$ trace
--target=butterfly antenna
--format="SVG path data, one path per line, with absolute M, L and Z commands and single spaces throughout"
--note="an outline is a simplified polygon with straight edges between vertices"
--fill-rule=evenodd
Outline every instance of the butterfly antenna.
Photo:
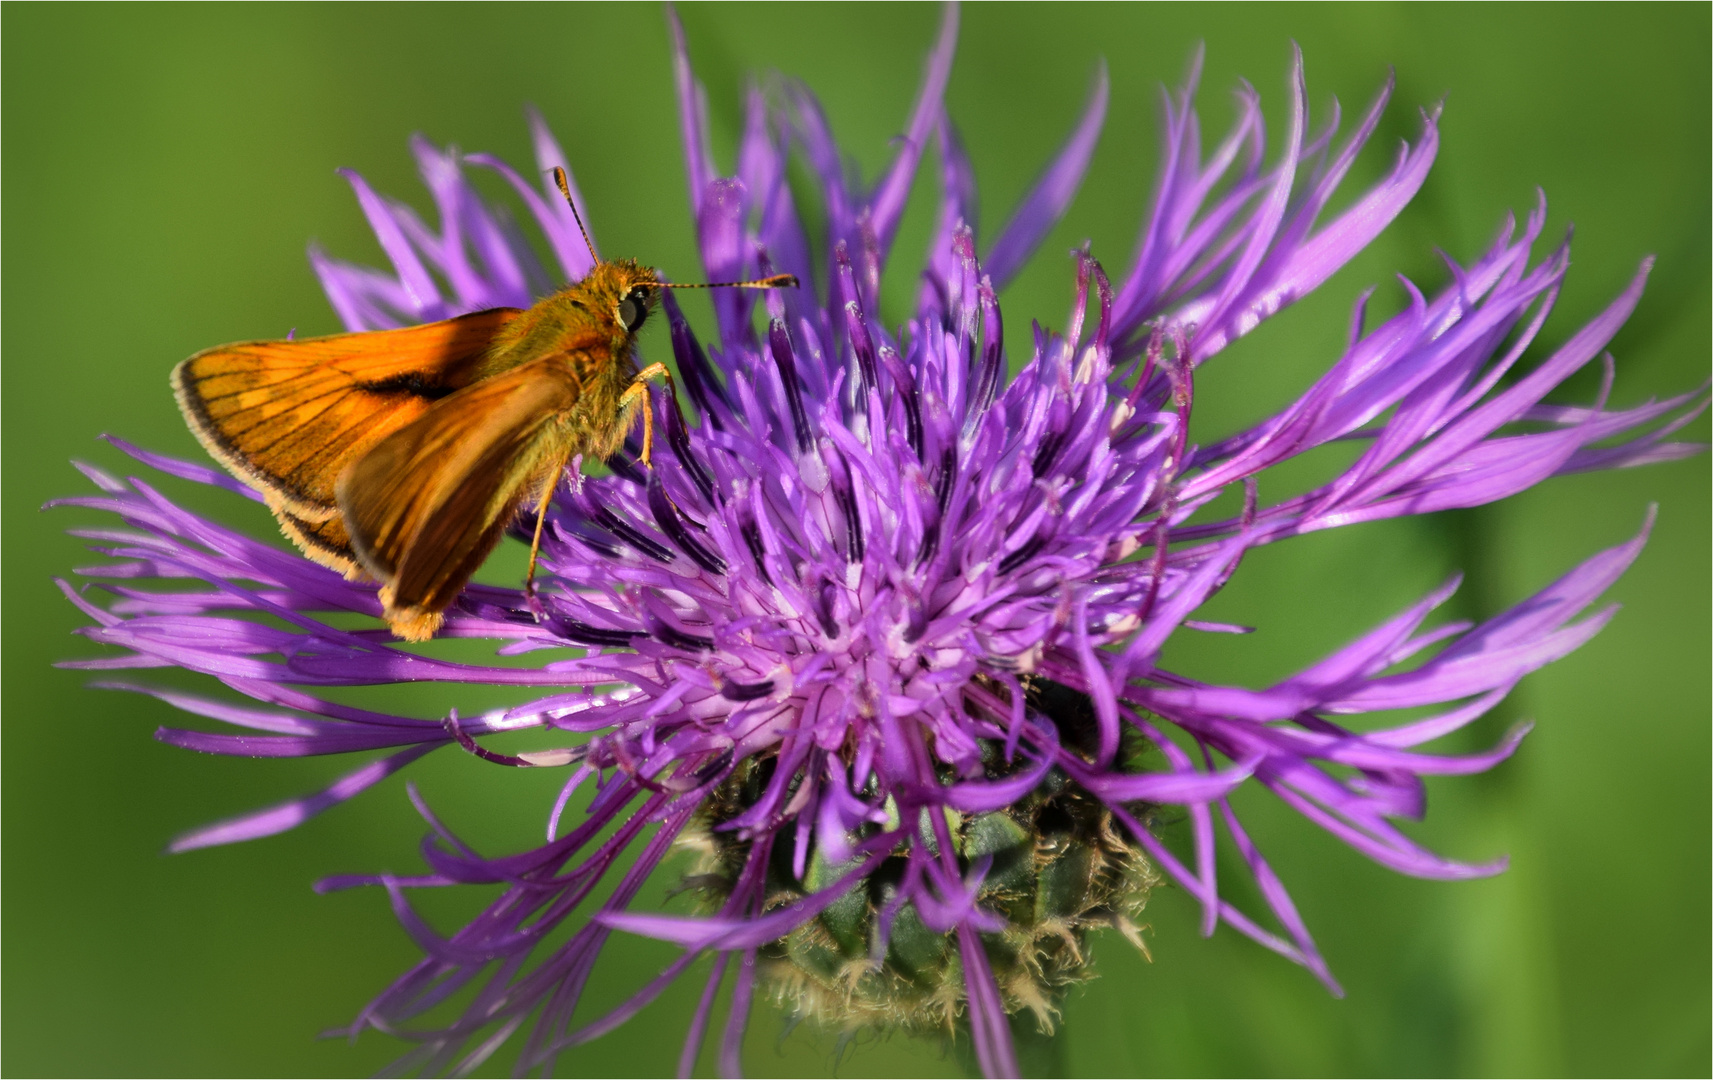
M 580 217 L 570 189 L 567 176 L 563 168 L 556 166 L 551 170 L 557 186 L 569 206 L 591 256 L 594 261 L 598 263 L 602 261 L 599 256 Z
M 799 286 L 799 280 L 794 274 L 782 273 L 759 279 L 734 282 L 706 283 L 686 283 L 664 282 L 659 283 L 661 288 L 682 289 L 738 288 L 770 289 L 791 287 L 795 288 Z

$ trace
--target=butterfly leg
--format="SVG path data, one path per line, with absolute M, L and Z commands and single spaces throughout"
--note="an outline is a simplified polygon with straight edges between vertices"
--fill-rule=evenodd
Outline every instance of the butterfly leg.
M 536 593 L 534 581 L 545 518 L 552 496 L 559 484 L 570 458 L 569 452 L 558 459 L 546 480 L 538 505 L 526 577 L 525 594 L 528 607 L 538 623 L 545 619 L 545 610 Z
M 648 407 L 647 394 L 647 380 L 658 375 L 666 384 L 670 407 L 676 412 L 678 408 L 675 387 L 670 371 L 661 363 L 654 363 L 641 370 L 631 384 L 621 396 L 621 412 L 634 400 L 639 397 L 643 398 L 642 411 L 644 429 L 640 460 L 646 469 L 652 470 L 653 427 L 652 410 Z M 659 492 L 676 510 L 676 503 L 662 485 Z M 656 482 L 656 478 L 650 475 L 650 483 Z M 679 423 L 683 422 L 680 414 Z
M 642 398 L 641 409 L 644 431 L 640 459 L 645 468 L 652 468 L 651 459 L 653 444 L 653 417 L 647 401 L 647 381 L 658 376 L 665 381 L 668 391 L 676 401 L 676 392 L 670 372 L 663 364 L 658 362 L 649 365 L 640 371 L 622 395 L 619 401 L 621 416 L 638 398 Z

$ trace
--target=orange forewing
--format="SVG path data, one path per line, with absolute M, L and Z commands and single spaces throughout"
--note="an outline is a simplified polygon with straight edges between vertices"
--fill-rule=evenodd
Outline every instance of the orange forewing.
M 171 384 L 191 428 L 209 452 L 240 478 L 263 493 L 287 535 L 317 560 L 356 577 L 361 572 L 338 512 L 335 487 L 342 472 L 383 439 L 427 414 L 435 403 L 471 383 L 475 367 L 502 328 L 521 313 L 516 309 L 494 309 L 440 322 L 394 330 L 346 334 L 300 340 L 246 342 L 218 347 L 192 356 L 174 369 Z
M 338 505 L 356 557 L 386 582 L 380 594 L 394 633 L 409 640 L 426 640 L 440 627 L 442 614 L 497 543 L 522 502 L 556 480 L 569 452 L 565 420 L 581 397 L 582 383 L 573 356 L 558 354 L 535 359 L 475 383 L 433 404 L 417 419 L 384 438 L 343 473 L 337 486 Z

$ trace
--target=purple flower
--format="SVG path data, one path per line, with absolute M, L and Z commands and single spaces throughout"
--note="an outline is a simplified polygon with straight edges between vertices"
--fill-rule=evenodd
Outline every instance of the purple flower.
M 180 837 L 176 851 L 279 833 L 453 743 L 493 763 L 569 770 L 541 848 L 497 857 L 478 854 L 432 817 L 424 875 L 329 879 L 322 888 L 379 885 L 426 955 L 354 1021 L 417 1041 L 404 1065 L 461 1072 L 526 1026 L 520 1071 L 624 1022 L 706 952 L 717 954 L 682 1059 L 693 1065 L 722 983 L 733 984 L 719 1065 L 732 1074 L 750 1003 L 758 992 L 821 1024 L 964 1025 L 986 1073 L 1016 1073 L 1008 1015 L 1027 1011 L 1050 1028 L 1056 992 L 1082 975 L 1086 933 L 1103 924 L 1129 933 L 1151 886 L 1167 878 L 1202 902 L 1206 933 L 1222 920 L 1336 985 L 1282 883 L 1250 840 L 1226 796 L 1253 781 L 1374 860 L 1417 877 L 1460 878 L 1499 870 L 1437 857 L 1392 824 L 1423 813 L 1422 776 L 1484 771 L 1516 749 L 1520 729 L 1488 752 L 1456 758 L 1417 749 L 1485 714 L 1527 673 L 1576 649 L 1613 615 L 1590 607 L 1640 551 L 1645 530 L 1487 623 L 1424 625 L 1455 581 L 1291 679 L 1261 690 L 1197 683 L 1158 665 L 1173 632 L 1244 632 L 1194 617 L 1253 547 L 1322 528 L 1494 502 L 1557 474 L 1670 460 L 1701 448 L 1666 440 L 1706 404 L 1700 392 L 1619 411 L 1605 408 L 1614 366 L 1601 351 L 1638 301 L 1647 266 L 1607 309 L 1533 366 L 1516 366 L 1550 312 L 1569 260 L 1565 244 L 1534 260 L 1544 206 L 1428 294 L 1371 328 L 1358 301 L 1346 351 L 1294 404 L 1251 429 L 1207 447 L 1188 441 L 1198 367 L 1349 262 L 1419 190 L 1438 147 L 1434 113 L 1384 178 L 1334 216 L 1322 213 L 1381 118 L 1389 86 L 1341 139 L 1334 121 L 1311 130 L 1298 60 L 1280 150 L 1266 155 L 1258 99 L 1246 92 L 1231 132 L 1204 155 L 1189 85 L 1167 103 L 1162 167 L 1134 261 L 1114 284 L 1092 250 L 1077 254 L 1074 308 L 1061 332 L 1036 328 L 1031 352 L 1011 377 L 998 296 L 1074 197 L 1105 117 L 1104 78 L 1072 134 L 996 237 L 973 231 L 974 179 L 942 104 L 957 28 L 948 14 L 894 161 L 873 185 L 854 178 L 813 97 L 797 83 L 749 95 L 736 177 L 714 175 L 701 95 L 673 23 L 691 203 L 710 280 L 794 272 L 800 291 L 715 294 L 716 332 L 699 338 L 667 296 L 670 342 L 695 418 L 662 396 L 653 403 L 668 449 L 645 471 L 631 446 L 600 479 L 570 474 L 549 518 L 541 619 L 518 590 L 472 585 L 448 613 L 444 636 L 495 640 L 496 664 L 463 663 L 400 647 L 379 625 L 375 589 L 177 507 L 147 483 L 84 469 L 102 493 L 65 502 L 115 512 L 127 527 L 80 532 L 115 561 L 98 570 L 106 606 L 67 586 L 94 640 L 124 650 L 82 668 L 180 667 L 213 676 L 250 703 L 117 682 L 239 731 L 161 730 L 162 740 L 205 752 L 264 757 L 383 751 L 324 791 Z M 413 145 L 440 219 L 435 226 L 348 176 L 392 267 L 388 273 L 310 255 L 333 306 L 353 331 L 529 302 L 553 287 L 528 242 L 467 183 L 465 164 L 508 180 L 570 281 L 592 265 L 567 207 L 501 160 Z M 941 177 L 938 225 L 912 319 L 894 331 L 878 320 L 880 285 L 914 176 L 931 144 Z M 403 717 L 337 704 L 322 689 L 413 680 L 542 688 L 533 701 L 475 716 Z M 601 946 L 617 930 L 680 944 L 684 955 L 607 1017 L 573 1016 Z M 1354 463 L 1307 493 L 1266 503 L 1261 475 L 1308 450 L 1342 439 L 1363 448 Z M 500 885 L 500 899 L 449 937 L 417 917 L 408 891 L 457 884 Z M 695 915 L 631 910 L 643 886 L 676 849 L 694 858 Z M 1270 910 L 1246 914 L 1222 898 L 1215 873 L 1216 818 Z M 809 237 L 786 179 L 791 152 L 806 162 L 826 215 L 825 236 Z M 1589 407 L 1543 405 L 1544 395 L 1599 356 L 1607 376 Z M 258 497 L 217 470 L 123 448 L 162 472 Z M 525 728 L 557 733 L 562 747 L 506 756 L 476 740 Z M 544 122 L 532 116 L 538 173 L 568 164 Z M 460 994 L 459 1018 L 427 1032 L 416 1019 Z M 1187 851 L 1161 840 L 1161 819 L 1187 819 Z M 1215 499 L 1240 492 L 1241 510 L 1222 517 Z

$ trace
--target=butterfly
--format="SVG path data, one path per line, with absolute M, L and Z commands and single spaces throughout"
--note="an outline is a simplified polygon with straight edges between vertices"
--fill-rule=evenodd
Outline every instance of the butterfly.
M 525 309 L 495 308 L 418 326 L 304 339 L 239 342 L 198 352 L 173 369 L 171 384 L 188 426 L 211 455 L 242 481 L 261 493 L 287 536 L 310 558 L 355 580 L 377 580 L 385 619 L 397 638 L 424 641 L 438 632 L 448 608 L 524 506 L 536 516 L 526 586 L 531 591 L 547 509 L 564 470 L 578 454 L 606 459 L 622 446 L 640 411 L 644 423 L 640 462 L 652 468 L 653 423 L 646 401 L 650 379 L 672 380 L 664 364 L 635 368 L 635 338 L 665 288 L 795 288 L 792 275 L 707 285 L 677 285 L 632 259 L 602 260 L 582 230 L 595 264 L 583 279 Z M 554 177 L 569 204 L 572 198 L 562 169 Z

